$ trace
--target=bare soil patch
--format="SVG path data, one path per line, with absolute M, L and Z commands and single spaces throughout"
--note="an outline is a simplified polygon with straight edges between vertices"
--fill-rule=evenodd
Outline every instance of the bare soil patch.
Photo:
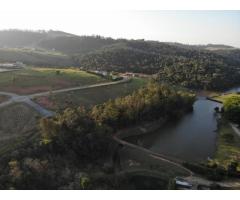
M 0 103 L 2 103 L 8 100 L 10 98 L 4 95 L 0 95 Z

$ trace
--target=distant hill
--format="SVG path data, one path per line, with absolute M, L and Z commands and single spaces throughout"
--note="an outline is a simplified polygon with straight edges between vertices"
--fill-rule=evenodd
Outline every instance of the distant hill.
M 131 40 L 106 38 L 99 36 L 79 36 L 59 31 L 36 31 L 9 30 L 5 31 L 0 31 L 0 61 L 21 61 L 27 64 L 54 66 L 52 65 L 67 66 L 72 65 L 81 67 L 85 69 L 93 69 L 124 72 L 136 72 L 154 74 L 158 73 L 161 80 L 190 87 L 199 88 L 222 88 L 240 84 L 239 68 L 240 64 L 240 49 L 225 45 L 218 44 L 198 45 L 190 45 L 175 43 L 140 40 Z
M 117 42 L 114 39 L 97 36 L 78 36 L 60 31 L 34 31 L 12 30 L 5 30 L 0 32 L 0 48 L 21 48 L 26 47 L 37 48 L 41 48 L 49 50 L 54 50 L 69 54 L 81 53 L 85 53 L 103 47 L 103 46 L 113 44 Z
M 100 69 L 110 71 L 119 71 L 123 72 L 127 71 L 147 73 L 156 73 L 160 68 L 163 63 L 167 59 L 175 58 L 177 56 L 189 56 L 192 52 L 189 50 L 170 45 L 165 43 L 153 42 L 146 42 L 142 40 L 133 40 L 131 41 L 122 41 L 118 43 L 112 45 L 106 46 L 102 48 L 88 53 L 84 55 L 75 56 L 75 59 L 79 62 L 81 67 L 89 69 Z
M 105 38 L 98 36 L 66 36 L 59 36 L 61 37 L 49 38 L 48 38 L 39 42 L 38 46 L 42 48 L 54 50 L 62 52 L 68 54 L 78 54 L 85 53 L 98 49 L 107 45 L 110 45 L 116 43 L 116 41 L 110 38 Z
M 60 54 L 43 51 L 44 52 L 31 50 L 23 49 L 0 49 L 0 63 L 5 62 L 15 62 L 20 61 L 24 63 L 25 64 L 39 66 L 60 66 L 62 67 L 67 66 L 71 66 L 76 65 L 73 61 L 69 56 Z
M 208 50 L 205 45 L 204 47 L 189 46 L 171 43 L 164 43 L 151 41 L 135 40 L 130 41 L 125 41 L 112 45 L 106 46 L 102 48 L 84 55 L 75 56 L 75 58 L 82 68 L 124 72 L 128 71 L 133 72 L 153 74 L 158 73 L 158 80 L 191 88 L 200 89 L 215 89 L 220 90 L 240 84 L 240 49 L 230 48 L 220 49 L 220 45 L 217 50 Z
M 215 51 L 220 50 L 233 50 L 237 48 L 231 46 L 225 45 L 213 44 L 209 44 L 205 46 L 204 49 L 209 50 Z
M 38 43 L 42 41 L 42 40 L 51 39 L 49 38 L 53 39 L 57 37 L 67 37 L 72 35 L 70 34 L 59 31 L 34 31 L 14 30 L 2 30 L 4 31 L 0 31 L 0 48 L 11 48 L 30 47 L 38 47 Z
M 35 31 L 13 30 L 4 30 L 0 32 L 0 62 L 13 62 L 20 61 L 26 64 L 32 65 L 43 66 L 70 66 L 75 65 L 71 57 L 62 53 L 55 51 L 50 51 L 41 47 L 39 44 L 43 41 L 48 40 L 52 40 L 59 37 L 70 37 L 74 35 L 59 31 Z

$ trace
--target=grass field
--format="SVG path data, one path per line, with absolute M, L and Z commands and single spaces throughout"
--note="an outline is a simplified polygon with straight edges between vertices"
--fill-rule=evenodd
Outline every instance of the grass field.
M 231 97 L 236 96 L 240 97 L 240 94 L 236 93 L 228 93 L 230 94 L 225 94 L 217 96 L 212 97 L 212 98 L 221 102 L 224 103 L 225 100 Z
M 28 68 L 21 70 L 17 71 L 0 73 L 0 91 L 4 91 L 11 92 L 23 95 L 24 94 L 30 94 L 58 89 L 85 85 L 94 84 L 102 82 L 106 82 L 106 80 L 98 76 L 82 71 L 76 69 L 72 69 L 42 68 Z
M 221 165 L 225 167 L 232 161 L 236 161 L 240 162 L 240 138 L 235 133 L 228 122 L 224 120 L 222 120 L 222 121 L 220 124 L 217 141 L 217 150 L 215 156 L 215 160 Z M 239 169 L 240 171 L 240 167 L 239 165 Z
M 53 110 L 61 110 L 67 107 L 73 107 L 82 105 L 87 107 L 98 104 L 102 103 L 110 99 L 115 99 L 115 98 L 127 95 L 131 93 L 135 90 L 143 86 L 147 83 L 147 79 L 135 78 L 130 82 L 116 85 L 112 85 L 101 87 L 82 90 L 70 92 L 56 94 L 48 97 L 39 97 L 35 99 L 35 101 L 44 107 Z

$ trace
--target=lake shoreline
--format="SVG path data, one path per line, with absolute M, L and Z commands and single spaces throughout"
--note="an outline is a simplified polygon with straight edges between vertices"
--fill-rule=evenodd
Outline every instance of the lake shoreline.
M 163 126 L 164 124 L 168 122 L 168 119 L 165 119 L 161 118 L 161 119 L 150 122 L 145 122 L 141 124 L 143 125 L 137 125 L 123 129 L 117 132 L 115 136 L 116 136 L 121 139 L 124 139 L 129 137 L 138 136 L 142 135 L 149 134 L 157 130 Z
M 152 130 L 147 132 L 138 131 L 138 134 L 134 133 L 133 131 L 128 134 L 122 136 L 130 136 L 124 139 L 135 144 L 142 145 L 147 148 L 158 153 L 164 154 L 177 159 L 185 160 L 191 162 L 201 162 L 205 160 L 209 157 L 212 157 L 215 151 L 216 147 L 215 143 L 217 126 L 216 117 L 214 110 L 215 106 L 219 106 L 221 105 L 217 102 L 210 101 L 204 97 L 199 96 L 194 103 L 193 108 L 193 112 L 184 113 L 178 120 L 168 120 Z M 205 148 L 201 148 L 203 144 L 205 144 Z
M 214 99 L 214 97 L 206 97 L 207 100 L 215 102 L 222 104 L 223 104 L 223 102 L 218 100 Z

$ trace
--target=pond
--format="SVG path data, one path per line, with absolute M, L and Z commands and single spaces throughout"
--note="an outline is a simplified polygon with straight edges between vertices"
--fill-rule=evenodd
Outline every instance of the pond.
M 217 133 L 216 134 L 217 126 L 217 115 L 214 110 L 215 106 L 221 107 L 221 104 L 208 100 L 204 97 L 198 97 L 193 106 L 193 112 L 187 114 L 178 121 L 169 123 L 162 127 L 157 131 L 151 134 L 134 137 L 127 138 L 128 141 L 141 145 L 155 152 L 163 154 L 183 160 L 192 161 L 198 161 L 205 160 L 209 157 L 213 156 L 215 150 Z

